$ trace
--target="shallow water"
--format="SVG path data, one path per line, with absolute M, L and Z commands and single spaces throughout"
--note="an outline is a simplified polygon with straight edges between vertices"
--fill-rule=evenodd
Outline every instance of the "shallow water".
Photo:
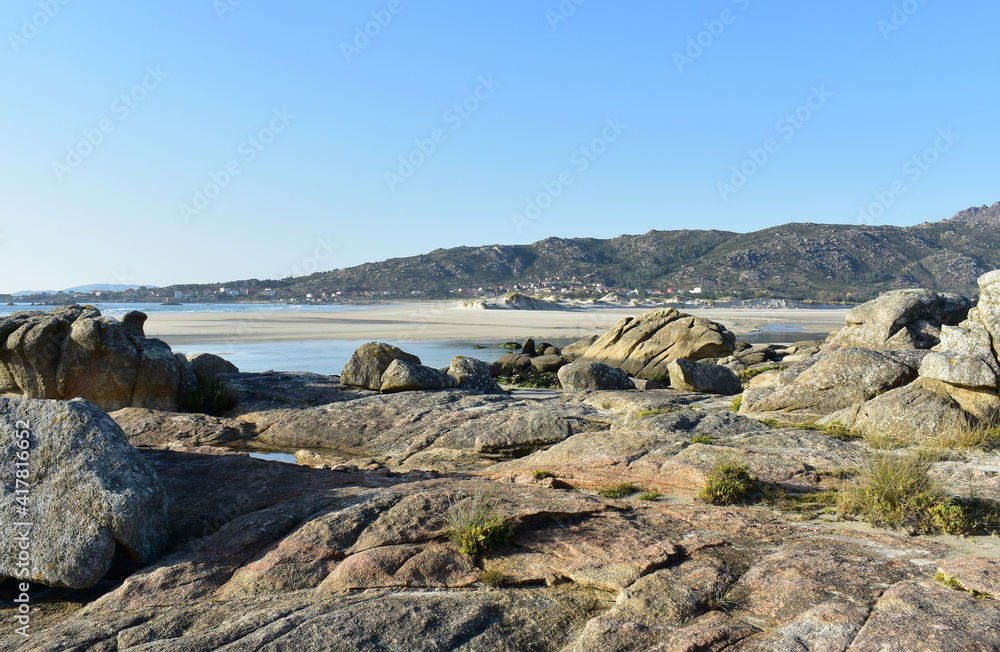
M 296 459 L 294 454 L 286 453 L 249 453 L 249 457 L 257 459 L 280 462 L 284 463 L 297 464 Z
M 191 344 L 173 347 L 174 351 L 190 354 L 202 352 L 214 353 L 227 359 L 244 372 L 283 371 L 306 371 L 329 375 L 339 374 L 354 351 L 370 340 L 309 340 L 296 342 L 246 342 Z M 447 367 L 453 356 L 460 355 L 476 358 L 490 363 L 509 351 L 500 348 L 501 342 L 480 342 L 460 340 L 422 340 L 418 341 L 394 341 L 390 343 L 420 358 L 423 364 L 436 368 Z M 479 349 L 473 348 L 478 344 L 489 348 Z

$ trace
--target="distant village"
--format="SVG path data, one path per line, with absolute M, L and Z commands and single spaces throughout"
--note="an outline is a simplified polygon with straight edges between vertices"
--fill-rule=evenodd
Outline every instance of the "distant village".
M 44 305 L 59 305 L 69 303 L 214 303 L 218 302 L 331 303 L 386 300 L 406 300 L 455 298 L 463 300 L 492 298 L 511 293 L 518 293 L 530 296 L 552 296 L 572 298 L 597 298 L 612 295 L 628 298 L 668 297 L 672 295 L 705 295 L 701 287 L 686 288 L 648 289 L 611 286 L 600 283 L 565 282 L 559 279 L 548 279 L 538 282 L 526 282 L 483 287 L 456 288 L 434 292 L 417 289 L 409 290 L 372 290 L 353 287 L 318 289 L 299 286 L 267 286 L 265 282 L 255 281 L 220 286 L 178 286 L 159 288 L 142 286 L 120 290 L 101 289 L 88 291 L 60 292 L 47 292 L 34 294 L 0 295 L 0 303 L 30 303 Z

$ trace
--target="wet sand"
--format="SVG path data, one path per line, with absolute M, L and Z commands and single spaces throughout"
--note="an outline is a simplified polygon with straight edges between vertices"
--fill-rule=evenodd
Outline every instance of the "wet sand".
M 245 313 L 187 313 L 150 315 L 144 327 L 148 336 L 161 338 L 173 346 L 198 343 L 255 342 L 275 342 L 319 340 L 518 340 L 528 337 L 547 339 L 571 340 L 602 333 L 623 317 L 636 315 L 648 309 L 644 307 L 600 307 L 572 310 L 479 310 L 457 309 L 454 302 L 420 303 L 374 305 L 363 309 L 340 312 L 293 312 Z M 829 332 L 843 326 L 846 310 L 813 310 L 793 309 L 771 310 L 691 309 L 684 312 L 721 322 L 738 334 L 773 328 L 777 325 L 796 325 L 809 332 Z M 789 341 L 797 339 L 793 332 L 788 332 Z

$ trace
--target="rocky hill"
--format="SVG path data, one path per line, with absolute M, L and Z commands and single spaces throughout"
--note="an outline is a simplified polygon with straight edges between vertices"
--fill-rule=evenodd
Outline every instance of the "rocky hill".
M 960 212 L 953 217 L 952 220 L 966 223 L 985 224 L 996 226 L 1000 224 L 1000 201 L 991 206 L 983 205 L 979 207 L 973 207 Z
M 570 287 L 603 286 L 657 290 L 702 288 L 706 293 L 769 296 L 791 299 L 864 300 L 886 290 L 914 287 L 973 294 L 977 277 L 1000 266 L 1000 209 L 1000 204 L 967 209 L 949 219 L 910 227 L 793 223 L 744 234 L 717 230 L 652 231 L 608 239 L 551 237 L 528 245 L 495 245 L 438 249 L 422 255 L 393 259 L 264 284 L 297 294 L 331 292 L 371 292 L 418 293 L 428 297 L 450 297 L 459 289 L 480 288 L 529 289 L 533 286 Z

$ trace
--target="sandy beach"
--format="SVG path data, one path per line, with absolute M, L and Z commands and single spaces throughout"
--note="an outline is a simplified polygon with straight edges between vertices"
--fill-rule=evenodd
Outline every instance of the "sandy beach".
M 145 325 L 147 335 L 160 338 L 172 345 L 220 342 L 279 342 L 317 340 L 515 340 L 531 337 L 557 340 L 576 339 L 603 332 L 621 318 L 636 315 L 649 308 L 635 307 L 616 307 L 569 310 L 475 310 L 457 309 L 454 302 L 420 303 L 375 305 L 361 309 L 339 312 L 280 312 L 152 314 Z M 846 310 L 772 309 L 768 310 L 694 309 L 685 312 L 721 322 L 739 335 L 778 325 L 796 325 L 809 332 L 829 332 L 843 326 Z

